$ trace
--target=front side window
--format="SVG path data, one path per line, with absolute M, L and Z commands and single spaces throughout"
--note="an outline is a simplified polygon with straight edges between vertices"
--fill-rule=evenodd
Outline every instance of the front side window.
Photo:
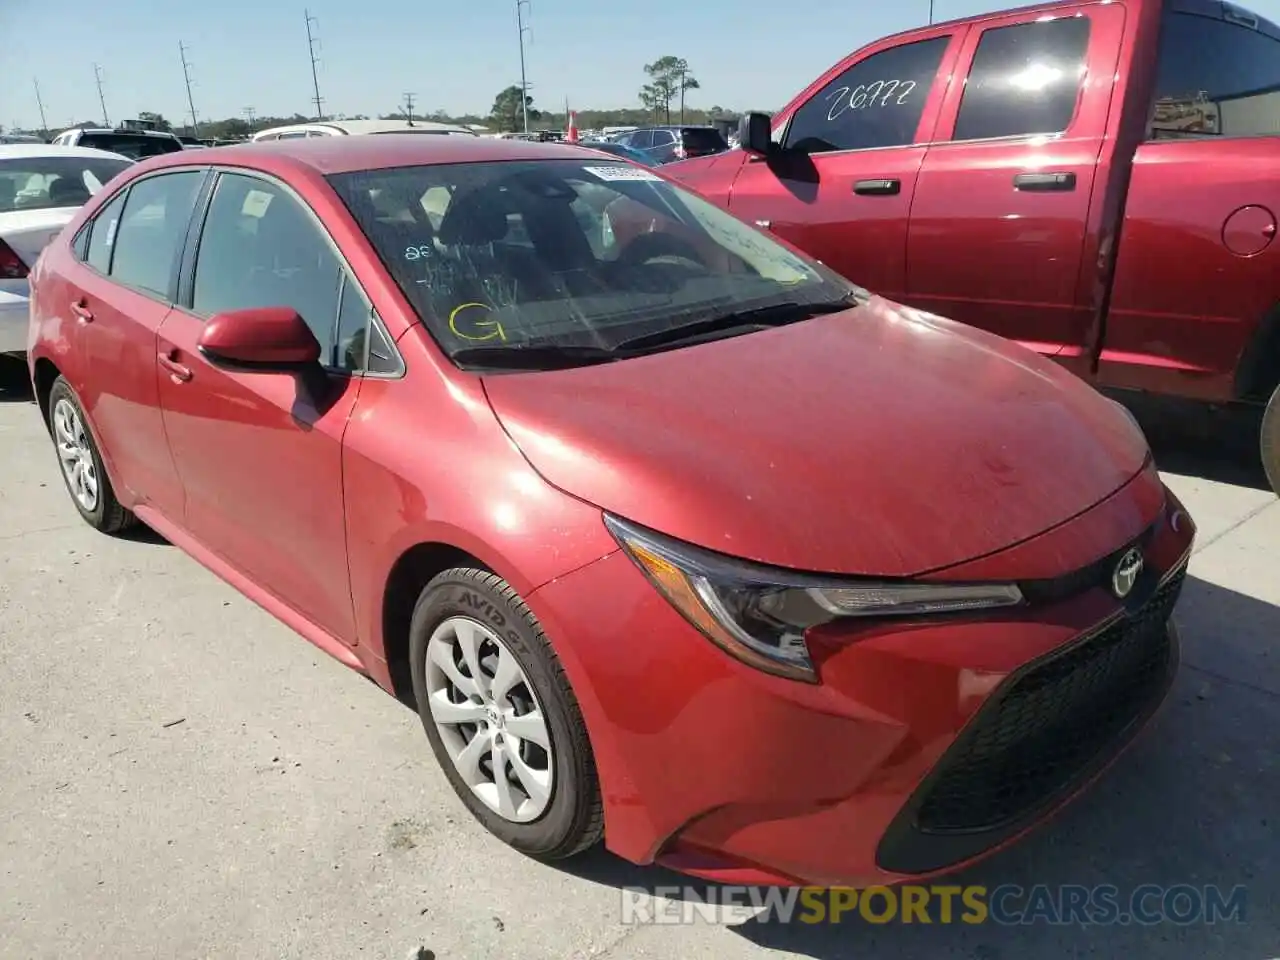
M 1153 139 L 1186 138 L 1209 136 L 1247 137 L 1280 135 L 1280 40 L 1256 27 L 1186 13 L 1166 12 L 1163 20 L 1150 134 Z
M 333 175 L 329 179 L 432 335 L 455 360 L 477 347 L 510 353 L 527 348 L 614 350 L 639 339 L 657 344 L 689 327 L 748 317 L 805 319 L 825 310 L 848 307 L 861 290 L 814 262 L 796 254 L 705 201 L 640 167 L 603 158 L 596 160 L 554 160 L 431 165 Z
M 924 104 L 935 81 L 950 37 L 936 37 L 883 50 L 849 67 L 796 110 L 788 124 L 785 145 L 788 149 L 809 153 L 901 146 L 913 144 L 923 114 Z
M 1074 16 L 994 28 L 982 33 L 964 89 L 953 140 L 966 140 L 1064 133 L 1073 119 L 1085 75 L 1090 23 L 1086 16 Z
M 84 158 L 53 155 L 0 159 L 0 212 L 49 209 L 82 206 L 108 182 L 131 165 L 128 161 L 93 157 Z
M 129 191 L 114 239 L 109 276 L 121 283 L 165 297 L 170 295 L 175 269 L 193 212 L 196 198 L 205 174 L 198 169 L 148 177 L 134 183 Z
M 193 283 L 192 310 L 206 317 L 243 308 L 292 307 L 310 328 L 321 346 L 322 356 L 333 362 L 342 265 L 324 233 L 308 210 L 285 189 L 272 182 L 239 174 L 222 174 L 215 188 L 197 251 Z

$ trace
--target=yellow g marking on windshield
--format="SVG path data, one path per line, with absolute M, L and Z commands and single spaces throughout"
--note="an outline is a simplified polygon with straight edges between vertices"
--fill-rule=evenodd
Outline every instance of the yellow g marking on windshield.
M 450 314 L 448 323 L 451 331 L 460 338 L 475 341 L 485 341 L 498 338 L 505 342 L 507 338 L 504 330 L 499 321 L 474 321 L 474 328 L 492 328 L 492 332 L 482 336 L 478 336 L 465 333 L 458 329 L 456 322 L 459 314 L 468 309 L 481 309 L 490 314 L 493 310 L 489 305 L 478 302 L 465 302 L 455 307 Z

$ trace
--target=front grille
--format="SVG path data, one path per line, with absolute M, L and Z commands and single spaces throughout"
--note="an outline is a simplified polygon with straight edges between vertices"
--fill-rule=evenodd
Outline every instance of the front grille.
M 876 856 L 882 869 L 906 874 L 931 872 L 968 859 L 1012 836 L 1104 765 L 1161 702 L 1176 668 L 1177 649 L 1167 624 L 1186 578 L 1183 567 L 1154 590 L 1146 602 L 1115 623 L 1033 663 L 1011 676 L 977 713 L 886 832 Z
M 994 703 L 988 704 L 948 753 L 917 814 L 918 829 L 927 832 L 990 830 L 1017 818 L 1069 785 L 1080 771 L 1146 713 L 1165 688 L 1172 649 L 1167 625 L 1186 574 L 1181 572 L 1162 586 L 1140 610 L 1094 635 L 1038 663 L 1007 684 Z

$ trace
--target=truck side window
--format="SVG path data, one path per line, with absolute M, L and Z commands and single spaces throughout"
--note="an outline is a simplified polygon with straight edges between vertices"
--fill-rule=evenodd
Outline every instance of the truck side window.
M 1193 14 L 1166 12 L 1162 25 L 1153 111 L 1150 133 L 1151 139 L 1194 138 L 1208 136 L 1246 137 L 1280 135 L 1280 39 L 1255 28 Z
M 913 143 L 923 114 L 924 104 L 936 79 L 942 58 L 951 38 L 944 36 L 902 45 L 881 51 L 853 65 L 831 81 L 793 114 L 786 135 L 786 148 L 809 153 L 901 146 Z
M 1084 76 L 1090 24 L 1087 17 L 1077 16 L 993 28 L 982 33 L 965 87 L 953 137 L 956 141 L 1062 133 L 1068 128 L 1074 115 Z

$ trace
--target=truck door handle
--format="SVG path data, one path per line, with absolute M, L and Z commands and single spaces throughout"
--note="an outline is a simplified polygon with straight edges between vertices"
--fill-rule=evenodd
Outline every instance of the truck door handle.
M 1073 172 L 1050 172 L 1048 173 L 1027 173 L 1015 175 L 1013 181 L 1016 190 L 1038 192 L 1061 191 L 1067 192 L 1075 190 L 1077 175 Z
M 81 323 L 88 323 L 93 321 L 94 317 L 93 313 L 88 307 L 87 301 L 83 298 L 73 302 L 70 306 L 72 313 L 76 315 Z
M 192 372 L 190 368 L 179 363 L 171 353 L 161 352 L 158 356 L 158 363 L 170 373 L 171 377 L 175 383 L 183 383 L 192 379 Z
M 897 179 L 871 179 L 854 182 L 853 192 L 858 195 L 898 195 L 901 191 L 901 182 Z

